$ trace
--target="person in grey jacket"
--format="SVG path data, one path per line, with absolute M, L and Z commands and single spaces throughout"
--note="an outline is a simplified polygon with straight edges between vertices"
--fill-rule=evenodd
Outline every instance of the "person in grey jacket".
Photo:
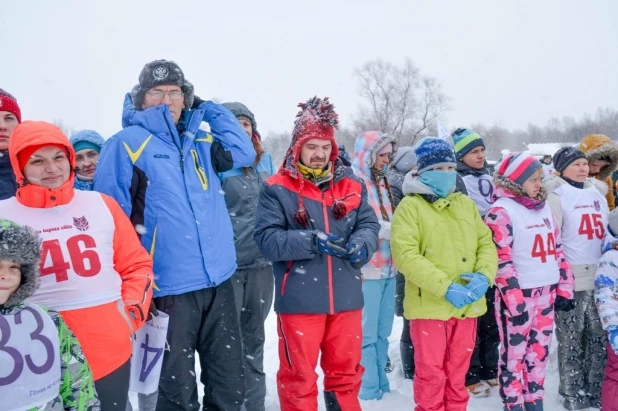
M 236 306 L 239 318 L 243 345 L 243 356 L 245 388 L 244 410 L 249 411 L 265 411 L 266 384 L 263 366 L 265 337 L 264 324 L 272 305 L 274 290 L 274 281 L 272 263 L 262 255 L 254 238 L 253 230 L 256 219 L 258 198 L 261 184 L 275 172 L 270 153 L 264 151 L 254 114 L 242 103 L 233 102 L 222 104 L 234 114 L 252 142 L 256 153 L 255 161 L 251 166 L 233 169 L 219 174 L 233 228 L 238 268 L 231 278 L 234 289 Z
M 414 350 L 411 339 L 409 325 L 409 321 L 403 317 L 403 303 L 405 292 L 405 277 L 398 271 L 396 279 L 396 291 L 395 314 L 403 319 L 403 327 L 400 342 L 400 353 L 401 357 L 403 374 L 405 379 L 413 379 L 414 375 Z M 395 207 L 397 206 L 404 196 L 402 189 L 403 182 L 406 174 L 416 168 L 416 156 L 412 147 L 400 147 L 397 151 L 395 157 L 388 170 L 387 174 Z

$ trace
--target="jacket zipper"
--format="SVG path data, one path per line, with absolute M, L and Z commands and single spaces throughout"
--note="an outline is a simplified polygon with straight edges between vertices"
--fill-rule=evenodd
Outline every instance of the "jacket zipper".
M 334 295 L 333 290 L 332 267 L 332 256 L 327 255 L 328 278 L 329 292 L 329 312 L 332 316 L 334 313 Z M 325 230 L 328 234 L 330 232 L 328 215 L 327 210 L 324 191 L 322 193 L 322 198 L 323 214 L 325 225 Z
M 292 261 L 289 261 L 287 270 L 286 271 L 282 282 L 281 291 L 281 295 L 283 296 L 285 292 L 285 289 L 287 281 L 292 265 Z
M 182 173 L 184 174 L 184 155 L 182 149 L 182 147 L 179 147 L 174 141 L 174 144 L 177 148 L 179 152 L 180 158 L 180 168 Z M 173 141 L 173 132 L 171 127 L 166 116 L 164 116 L 167 125 L 171 135 Z M 179 139 L 180 141 L 180 135 L 178 135 Z

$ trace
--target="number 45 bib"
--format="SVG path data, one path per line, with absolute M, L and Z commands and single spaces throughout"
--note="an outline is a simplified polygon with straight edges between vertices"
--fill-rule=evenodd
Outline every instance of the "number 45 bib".
M 45 311 L 36 305 L 27 304 L 24 309 L 14 314 L 0 315 L 0 403 L 3 411 L 12 411 L 25 410 L 40 406 L 56 398 L 59 394 L 61 373 L 58 331 L 53 321 Z

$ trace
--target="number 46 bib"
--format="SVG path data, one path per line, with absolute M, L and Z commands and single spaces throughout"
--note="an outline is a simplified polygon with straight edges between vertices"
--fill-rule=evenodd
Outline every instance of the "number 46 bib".
M 14 314 L 0 315 L 0 396 L 3 411 L 13 411 L 24 410 L 40 406 L 56 398 L 59 394 L 61 373 L 58 331 L 53 321 L 43 309 L 35 305 L 27 304 L 24 309 Z

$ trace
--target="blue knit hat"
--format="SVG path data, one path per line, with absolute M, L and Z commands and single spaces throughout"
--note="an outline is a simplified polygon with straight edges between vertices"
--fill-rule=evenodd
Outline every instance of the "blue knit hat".
M 461 160 L 465 155 L 473 149 L 479 146 L 485 147 L 484 141 L 479 134 L 471 130 L 463 128 L 459 128 L 452 133 L 452 137 L 457 160 Z
M 103 145 L 105 141 L 100 134 L 93 130 L 84 130 L 77 133 L 70 138 L 70 141 L 76 153 L 77 152 L 84 149 L 92 149 L 98 152 L 100 152 Z
M 418 174 L 440 166 L 449 166 L 456 167 L 456 162 L 455 155 L 449 143 L 445 140 L 434 137 L 425 137 L 415 145 L 414 150 L 417 160 Z

